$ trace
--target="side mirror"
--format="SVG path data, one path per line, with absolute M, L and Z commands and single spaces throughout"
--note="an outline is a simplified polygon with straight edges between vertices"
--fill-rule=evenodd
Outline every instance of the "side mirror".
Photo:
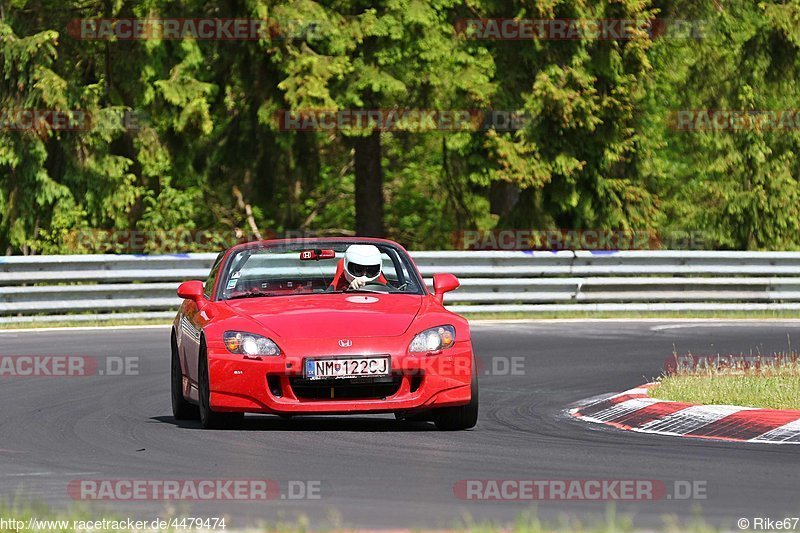
M 439 302 L 443 302 L 444 294 L 453 290 L 459 287 L 460 283 L 454 274 L 444 273 L 440 273 L 433 276 L 434 293 Z
M 177 291 L 178 296 L 182 298 L 191 300 L 195 302 L 200 310 L 205 306 L 206 301 L 204 291 L 204 286 L 203 281 L 193 280 L 182 283 L 179 287 Z

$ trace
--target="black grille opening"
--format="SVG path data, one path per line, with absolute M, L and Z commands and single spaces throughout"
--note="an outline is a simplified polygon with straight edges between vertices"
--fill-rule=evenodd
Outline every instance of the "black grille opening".
M 402 376 L 398 376 L 321 380 L 310 380 L 302 378 L 290 378 L 290 384 L 297 398 L 304 399 L 337 400 L 362 399 L 374 399 L 385 398 L 396 394 L 400 387 L 402 380 Z
M 280 380 L 280 376 L 270 375 L 267 379 L 269 389 L 272 395 L 279 398 L 283 396 Z
M 410 392 L 416 392 L 420 387 L 422 383 L 422 376 L 418 375 L 412 377 L 410 385 Z

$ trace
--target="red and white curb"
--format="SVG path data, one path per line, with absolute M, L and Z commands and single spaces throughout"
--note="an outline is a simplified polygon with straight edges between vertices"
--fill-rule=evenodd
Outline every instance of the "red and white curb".
M 701 405 L 656 399 L 648 396 L 648 389 L 658 384 L 649 383 L 642 386 L 569 410 L 570 415 L 582 420 L 636 432 L 686 437 L 757 443 L 788 444 L 800 444 L 800 410 L 781 410 L 722 405 Z

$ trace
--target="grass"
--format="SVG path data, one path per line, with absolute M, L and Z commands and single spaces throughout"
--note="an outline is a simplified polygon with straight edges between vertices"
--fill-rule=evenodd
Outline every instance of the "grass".
M 688 364 L 678 364 L 675 369 L 661 376 L 658 386 L 651 389 L 649 396 L 660 399 L 699 404 L 717 404 L 776 409 L 800 409 L 800 359 L 796 352 L 775 353 L 766 357 L 760 356 L 746 360 L 740 356 L 734 357 L 722 356 L 688 359 L 696 362 Z
M 29 531 L 35 533 L 79 533 L 120 532 L 141 533 L 145 532 L 164 533 L 185 533 L 189 531 L 213 531 L 233 533 L 235 529 L 230 526 L 232 520 L 230 516 L 224 516 L 225 528 L 219 522 L 216 529 L 189 528 L 190 521 L 187 519 L 185 524 L 178 523 L 174 526 L 160 527 L 162 524 L 153 524 L 155 520 L 169 520 L 176 517 L 179 521 L 189 517 L 209 517 L 204 513 L 192 513 L 188 507 L 178 510 L 170 506 L 166 507 L 160 511 L 155 511 L 149 516 L 130 516 L 96 509 L 85 503 L 75 504 L 65 510 L 56 510 L 44 503 L 26 501 L 17 496 L 0 499 L 0 533 L 21 533 Z M 293 531 L 302 531 L 304 521 L 295 522 Z M 133 528 L 126 527 L 129 521 L 135 524 Z
M 467 516 L 462 524 L 447 530 L 448 533 L 610 533 L 633 533 L 641 531 L 671 533 L 714 533 L 722 531 L 706 523 L 699 513 L 685 520 L 681 520 L 674 516 L 662 516 L 662 527 L 649 527 L 645 529 L 639 528 L 634 525 L 630 517 L 617 514 L 614 505 L 610 504 L 606 509 L 605 516 L 588 521 L 580 520 L 573 516 L 563 515 L 556 521 L 544 521 L 539 519 L 535 511 L 529 511 L 519 514 L 513 523 L 501 526 L 486 522 L 475 522 Z
M 58 512 L 41 503 L 22 503 L 16 499 L 0 503 L 0 533 L 20 533 L 24 531 L 43 532 L 58 532 L 63 533 L 76 531 L 73 525 L 76 522 L 91 520 L 102 520 L 102 517 L 92 516 L 87 509 L 77 507 L 65 512 Z M 108 529 L 97 529 L 94 531 L 111 531 Z M 48 522 L 66 522 L 65 524 L 47 523 Z M 106 515 L 107 520 L 113 518 Z M 30 523 L 31 520 L 39 522 L 34 522 Z
M 674 516 L 663 516 L 661 527 L 642 529 L 635 527 L 630 517 L 617 515 L 613 505 L 609 505 L 604 516 L 584 521 L 563 515 L 556 521 L 541 521 L 534 510 L 519 514 L 514 522 L 502 525 L 488 522 L 475 522 L 468 515 L 460 523 L 444 529 L 413 529 L 419 532 L 462 533 L 608 533 L 641 531 L 671 533 L 716 533 L 722 530 L 707 524 L 698 513 L 683 521 Z M 20 504 L 17 500 L 7 503 L 0 503 L 0 533 L 19 533 L 23 531 L 64 533 L 81 531 L 75 528 L 82 522 L 100 522 L 105 519 L 110 525 L 113 521 L 124 522 L 129 518 L 117 515 L 92 513 L 88 507 L 82 507 L 63 512 L 55 511 L 43 504 Z M 233 533 L 240 531 L 250 533 L 307 533 L 312 530 L 327 533 L 358 533 L 358 529 L 341 525 L 311 526 L 307 517 L 302 516 L 294 520 L 284 520 L 239 530 L 227 517 L 225 533 Z M 121 526 L 115 529 L 91 528 L 92 532 L 109 531 L 132 531 Z M 181 514 L 173 512 L 160 514 L 162 519 L 181 518 Z M 187 530 L 169 528 L 157 530 L 146 528 L 140 531 L 178 532 Z M 30 519 L 39 521 L 39 528 L 27 529 Z M 66 521 L 67 524 L 43 524 L 42 521 Z M 12 520 L 24 523 L 14 527 Z M 137 518 L 149 522 L 153 519 Z M 338 523 L 339 519 L 333 519 L 331 523 Z M 154 519 L 160 513 L 154 513 Z
M 74 321 L 64 320 L 45 322 L 0 323 L 0 330 L 7 329 L 33 329 L 63 327 L 117 327 L 128 326 L 151 325 L 157 325 L 168 326 L 172 320 L 158 319 L 121 319 L 119 320 L 108 320 Z

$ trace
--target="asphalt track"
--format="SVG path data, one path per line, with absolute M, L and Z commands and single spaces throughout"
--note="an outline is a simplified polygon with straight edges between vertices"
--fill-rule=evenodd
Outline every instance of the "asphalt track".
M 474 347 L 485 365 L 481 379 L 481 414 L 477 428 L 463 432 L 438 432 L 428 423 L 401 424 L 388 417 L 320 417 L 285 420 L 269 416 L 248 416 L 242 431 L 204 431 L 195 423 L 176 423 L 171 416 L 169 394 L 169 328 L 0 333 L 0 355 L 83 355 L 97 357 L 139 357 L 138 375 L 74 377 L 0 377 L 0 492 L 6 496 L 44 501 L 57 508 L 76 505 L 66 489 L 70 479 L 274 479 L 284 486 L 291 480 L 321 481 L 321 499 L 248 502 L 219 501 L 173 504 L 157 501 L 113 502 L 94 506 L 121 515 L 149 519 L 176 513 L 188 516 L 229 516 L 229 527 L 279 519 L 291 521 L 305 514 L 313 527 L 336 525 L 376 528 L 452 526 L 468 516 L 477 521 L 511 522 L 518 513 L 532 507 L 531 502 L 467 501 L 454 496 L 453 484 L 466 479 L 624 479 L 701 482 L 707 489 L 706 499 L 617 502 L 617 512 L 630 515 L 641 526 L 658 525 L 666 513 L 686 518 L 699 507 L 706 521 L 735 527 L 737 517 L 785 518 L 800 515 L 800 447 L 728 443 L 630 433 L 572 420 L 563 411 L 575 401 L 636 386 L 657 375 L 670 353 L 767 353 L 793 346 L 800 346 L 800 322 L 727 322 L 711 323 L 606 321 L 473 324 Z M 566 514 L 588 522 L 605 511 L 606 502 L 579 501 L 537 502 L 539 515 L 550 519 Z M 505 362 L 522 360 L 522 371 L 505 372 Z

